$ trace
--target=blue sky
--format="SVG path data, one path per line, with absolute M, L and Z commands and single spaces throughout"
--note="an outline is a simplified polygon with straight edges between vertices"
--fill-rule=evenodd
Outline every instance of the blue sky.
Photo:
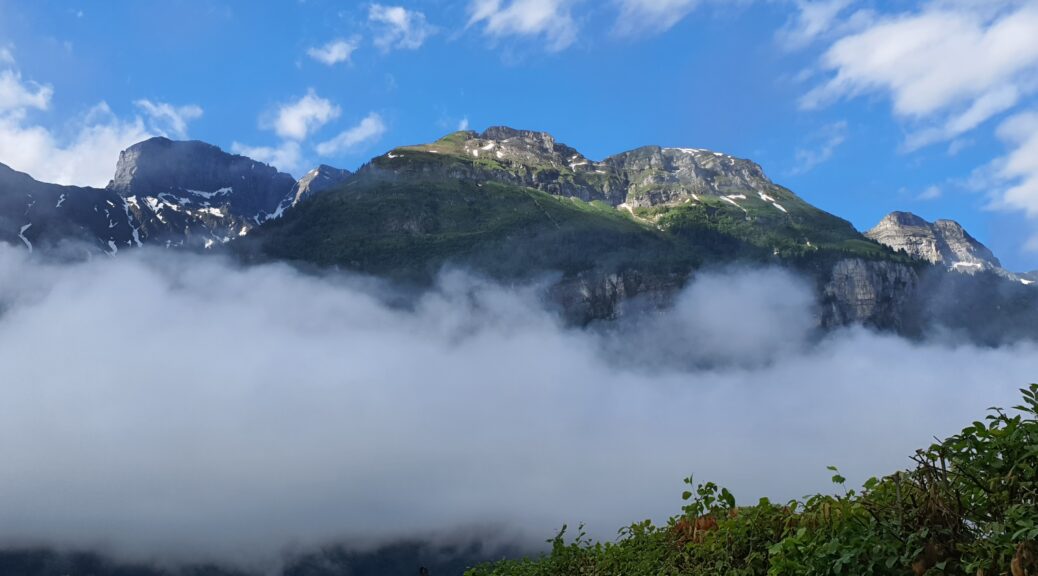
M 547 131 L 595 159 L 645 144 L 711 148 L 758 161 L 775 181 L 865 230 L 893 209 L 958 220 L 996 252 L 1011 270 L 1038 269 L 1038 0 L 756 0 L 389 0 L 379 3 L 324 0 L 249 2 L 206 0 L 60 2 L 0 0 L 0 161 L 44 180 L 103 186 L 113 169 L 119 149 L 153 134 L 204 140 L 275 164 L 298 176 L 319 162 L 352 169 L 393 146 L 432 140 L 463 125 L 479 130 L 497 124 Z

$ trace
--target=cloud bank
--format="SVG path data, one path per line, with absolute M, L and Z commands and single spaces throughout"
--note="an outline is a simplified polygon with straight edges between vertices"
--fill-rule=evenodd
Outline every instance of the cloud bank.
M 539 544 L 563 523 L 587 522 L 593 535 L 611 539 L 618 527 L 646 517 L 662 519 L 679 510 L 680 479 L 690 473 L 728 485 L 744 503 L 765 495 L 784 499 L 827 487 L 826 465 L 836 464 L 854 481 L 901 467 L 916 448 L 979 417 L 987 406 L 1012 404 L 1016 388 L 1038 377 L 1038 351 L 1032 343 L 992 350 L 910 342 L 857 329 L 817 338 L 812 297 L 805 284 L 781 270 L 735 271 L 700 276 L 667 314 L 600 330 L 566 328 L 541 306 L 536 287 L 505 288 L 461 273 L 447 273 L 434 289 L 405 306 L 380 282 L 338 275 L 303 275 L 282 264 L 241 268 L 219 258 L 149 252 L 60 266 L 32 260 L 23 251 L 0 245 L 0 474 L 0 545 L 98 548 L 126 558 L 272 563 L 285 548 L 354 540 L 369 541 L 498 523 Z

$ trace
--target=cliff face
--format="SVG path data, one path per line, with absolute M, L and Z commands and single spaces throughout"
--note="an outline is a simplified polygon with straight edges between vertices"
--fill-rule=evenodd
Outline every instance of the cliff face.
M 984 270 L 1001 270 L 1001 264 L 990 250 L 967 233 L 961 225 L 951 220 L 938 220 L 931 223 L 913 214 L 905 212 L 892 212 L 871 230 L 867 232 L 866 236 L 897 251 L 902 251 L 912 256 L 936 265 L 941 265 L 961 272 L 974 273 Z
M 822 290 L 822 325 L 828 327 L 842 326 L 859 323 L 883 328 L 902 329 L 906 311 L 916 297 L 919 279 L 914 269 L 904 264 L 880 261 L 866 261 L 859 259 L 845 259 L 836 263 Z

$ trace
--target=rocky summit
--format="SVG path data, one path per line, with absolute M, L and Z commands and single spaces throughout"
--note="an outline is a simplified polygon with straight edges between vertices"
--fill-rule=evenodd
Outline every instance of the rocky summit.
M 228 242 L 233 238 L 247 234 L 250 229 L 278 215 L 293 202 L 292 191 L 296 184 L 292 177 L 266 165 L 242 156 L 229 154 L 212 145 L 196 141 L 175 142 L 165 138 L 153 138 L 132 146 L 121 153 L 114 176 L 107 188 L 125 198 L 138 225 L 139 233 L 143 240 L 166 244 L 200 244 L 204 246 Z
M 308 172 L 294 185 L 291 194 L 293 206 L 316 194 L 342 184 L 353 174 L 349 170 L 341 169 L 322 164 Z
M 931 223 L 914 214 L 906 212 L 892 212 L 868 232 L 866 236 L 886 246 L 932 264 L 942 266 L 954 271 L 969 274 L 987 271 L 1028 284 L 1028 278 L 1005 270 L 996 256 L 985 246 L 974 238 L 956 221 L 940 219 Z

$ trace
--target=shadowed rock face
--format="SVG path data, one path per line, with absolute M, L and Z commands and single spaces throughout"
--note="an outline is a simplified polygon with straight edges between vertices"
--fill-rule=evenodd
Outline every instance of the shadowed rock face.
M 0 239 L 38 249 L 72 241 L 84 241 L 107 253 L 146 244 L 208 248 L 246 234 L 254 227 L 278 215 L 291 204 L 295 183 L 291 176 L 266 165 L 244 157 L 225 153 L 217 147 L 197 141 L 177 142 L 162 138 L 154 138 L 137 144 L 122 152 L 113 179 L 105 189 L 53 185 L 37 181 L 0 164 Z
M 221 190 L 228 190 L 223 195 L 233 214 L 250 216 L 261 212 L 272 213 L 296 184 L 293 178 L 269 166 L 243 156 L 225 153 L 218 147 L 199 141 L 173 141 L 161 137 L 147 140 L 134 145 L 121 153 L 114 176 L 107 188 L 125 197 L 131 196 L 146 197 L 168 192 L 201 192 L 209 195 Z
M 214 146 L 198 141 L 174 141 L 164 138 L 153 138 L 132 146 L 121 153 L 114 177 L 107 188 L 126 198 L 139 225 L 141 238 L 152 243 L 209 247 L 246 234 L 253 227 L 281 214 L 293 201 L 294 178 L 267 165 L 245 157 L 226 153 Z
M 50 250 L 68 242 L 79 242 L 86 246 L 92 246 L 98 251 L 114 253 L 121 249 L 139 245 L 135 232 L 135 225 L 126 202 L 114 192 L 101 189 L 59 185 L 39 182 L 0 163 L 0 240 L 16 245 L 23 245 L 30 251 Z
M 913 214 L 905 212 L 892 212 L 865 235 L 870 238 L 895 250 L 903 251 L 910 255 L 933 264 L 942 265 L 960 272 L 974 273 L 983 270 L 992 270 L 1001 269 L 1001 264 L 991 251 L 971 236 L 956 222 L 949 220 L 941 220 L 931 223 Z

